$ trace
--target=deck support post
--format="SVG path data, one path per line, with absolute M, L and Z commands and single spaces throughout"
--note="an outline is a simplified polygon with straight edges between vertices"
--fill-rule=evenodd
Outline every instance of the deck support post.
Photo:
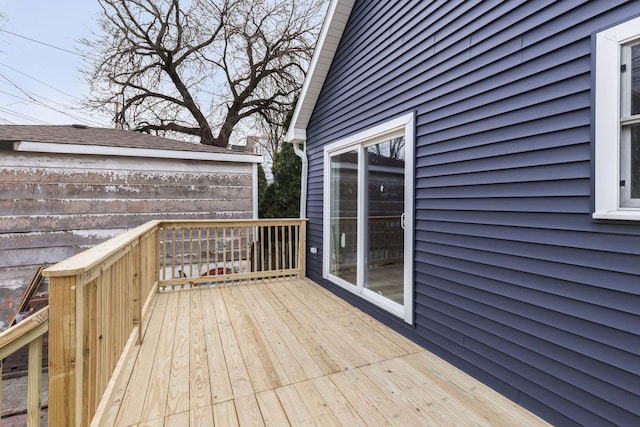
M 50 426 L 76 426 L 76 420 L 76 297 L 75 293 L 76 281 L 76 276 L 68 276 L 64 277 L 50 277 L 49 290 L 50 295 L 49 316 L 49 383 L 48 394 L 49 398 L 48 417 Z

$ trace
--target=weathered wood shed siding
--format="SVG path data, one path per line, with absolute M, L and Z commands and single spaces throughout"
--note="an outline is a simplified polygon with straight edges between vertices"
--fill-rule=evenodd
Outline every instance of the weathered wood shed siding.
M 78 154 L 63 154 L 13 151 L 10 144 L 5 143 L 0 156 L 0 286 L 19 287 L 21 282 L 27 283 L 37 266 L 57 262 L 133 227 L 153 219 L 213 219 L 252 218 L 254 214 L 254 162 L 243 162 Z M 243 158 L 243 154 L 236 154 L 239 160 Z M 139 150 L 141 157 L 145 150 Z
M 592 33 L 640 14 L 640 1 L 523 1 L 409 1 L 375 2 L 357 0 L 307 130 L 309 246 L 322 247 L 323 147 L 327 144 L 410 111 L 416 112 L 415 293 L 415 325 L 411 327 L 322 279 L 322 250 L 309 258 L 307 275 L 390 324 L 548 420 L 559 425 L 638 425 L 640 416 L 640 224 L 593 221 L 592 154 Z

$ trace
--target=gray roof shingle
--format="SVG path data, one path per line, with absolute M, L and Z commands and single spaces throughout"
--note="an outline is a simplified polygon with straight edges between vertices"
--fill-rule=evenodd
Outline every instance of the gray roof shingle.
M 232 151 L 225 148 L 181 141 L 132 131 L 112 128 L 98 128 L 75 125 L 0 125 L 0 141 L 11 142 L 25 141 L 51 143 L 102 146 L 147 149 L 156 149 L 228 154 Z M 240 155 L 244 153 L 233 152 Z

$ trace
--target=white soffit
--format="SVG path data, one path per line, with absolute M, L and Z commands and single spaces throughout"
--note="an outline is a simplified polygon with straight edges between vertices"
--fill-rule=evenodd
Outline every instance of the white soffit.
M 153 149 L 91 145 L 73 144 L 67 144 L 43 142 L 20 141 L 14 143 L 14 151 L 23 152 L 33 152 L 62 154 L 95 155 L 149 158 L 158 158 L 182 160 L 193 160 L 226 162 L 247 163 L 262 163 L 263 159 L 261 155 L 238 154 L 232 152 L 228 153 L 221 153 L 194 151 L 185 151 L 161 149 Z
M 306 138 L 306 129 L 322 88 L 348 20 L 355 0 L 332 0 L 328 8 L 327 13 L 308 72 L 299 97 L 286 137 L 287 142 L 298 143 L 303 142 Z

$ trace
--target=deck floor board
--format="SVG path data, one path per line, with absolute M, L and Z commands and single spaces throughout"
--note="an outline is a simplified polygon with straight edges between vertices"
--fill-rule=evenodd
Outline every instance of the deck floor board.
M 131 355 L 137 357 L 123 399 L 115 402 L 121 406 L 109 412 L 119 414 L 115 425 L 245 426 L 324 425 L 365 426 L 370 425 L 484 425 L 526 426 L 547 425 L 542 420 L 308 280 L 289 279 L 280 281 L 231 284 L 163 292 L 159 295 L 141 347 Z

